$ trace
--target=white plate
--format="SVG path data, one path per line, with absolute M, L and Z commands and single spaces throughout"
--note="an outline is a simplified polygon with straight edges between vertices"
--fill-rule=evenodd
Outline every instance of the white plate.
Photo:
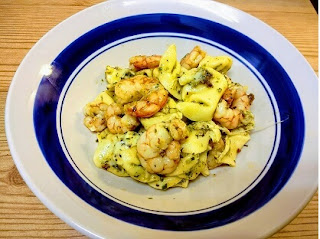
M 58 25 L 43 37 L 30 51 L 17 70 L 8 94 L 6 109 L 6 131 L 13 158 L 26 183 L 45 205 L 63 220 L 81 232 L 91 237 L 130 238 L 162 238 L 168 236 L 175 238 L 250 238 L 267 237 L 290 221 L 308 202 L 317 188 L 317 123 L 317 104 L 314 100 L 317 96 L 317 77 L 302 55 L 283 37 L 267 25 L 247 14 L 225 5 L 210 1 L 146 1 L 122 0 L 102 3 L 80 12 Z M 210 176 L 200 178 L 191 183 L 187 189 L 176 188 L 163 192 L 135 182 L 129 178 L 121 178 L 95 167 L 91 159 L 96 146 L 95 137 L 82 124 L 82 107 L 96 96 L 106 85 L 102 82 L 106 65 L 126 67 L 129 56 L 141 54 L 162 54 L 171 43 L 176 44 L 179 58 L 198 44 L 211 55 L 230 55 L 234 62 L 229 74 L 234 81 L 247 85 L 256 98 L 251 109 L 256 117 L 256 127 L 264 130 L 254 132 L 247 148 L 244 148 L 237 159 L 237 167 L 213 169 Z

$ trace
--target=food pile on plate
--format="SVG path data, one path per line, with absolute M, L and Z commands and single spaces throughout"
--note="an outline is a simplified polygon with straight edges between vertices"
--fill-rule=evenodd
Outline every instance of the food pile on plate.
M 232 59 L 227 56 L 210 56 L 197 45 L 179 61 L 176 54 L 176 45 L 170 45 L 163 55 L 156 55 L 148 56 L 142 55 L 130 57 L 128 68 L 107 66 L 105 72 L 106 84 L 106 90 L 102 92 L 91 102 L 84 107 L 84 125 L 91 131 L 96 133 L 98 144 L 93 158 L 95 165 L 121 177 L 128 177 L 157 189 L 164 190 L 174 187 L 188 187 L 189 182 L 196 179 L 199 175 L 208 176 L 211 169 L 224 165 L 235 166 L 237 155 L 250 138 L 250 132 L 254 127 L 254 116 L 249 109 L 254 99 L 254 94 L 247 94 L 247 87 L 232 81 L 227 74 L 232 65 Z

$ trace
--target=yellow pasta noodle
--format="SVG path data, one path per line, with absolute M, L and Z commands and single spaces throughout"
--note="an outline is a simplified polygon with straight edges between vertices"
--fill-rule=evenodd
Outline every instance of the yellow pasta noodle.
M 226 56 L 218 56 L 214 57 L 207 55 L 206 55 L 204 59 L 199 63 L 199 67 L 208 67 L 213 69 L 223 74 L 226 74 L 229 69 L 231 68 L 232 64 L 232 60 L 230 57 Z
M 178 81 L 178 77 L 180 73 L 181 68 L 180 64 L 177 60 L 176 47 L 175 45 L 171 45 L 167 50 L 162 57 L 160 61 L 159 70 L 159 80 L 161 83 L 165 88 L 167 90 L 177 99 L 181 99 L 181 86 Z
M 221 134 L 218 126 L 212 121 L 209 121 L 205 122 L 196 122 L 189 125 L 189 132 L 190 132 L 189 136 L 182 144 L 182 152 L 187 153 L 192 153 L 199 154 L 207 150 L 208 150 L 210 140 L 214 142 L 218 142 L 221 138 Z
M 202 74 L 210 76 L 210 79 L 203 83 L 199 83 L 198 85 L 194 86 L 190 83 L 184 86 L 182 90 L 182 101 L 177 104 L 177 108 L 189 119 L 195 121 L 207 121 L 212 119 L 215 110 L 220 99 L 227 87 L 227 81 L 224 76 L 220 73 L 211 68 L 205 68 L 201 70 Z

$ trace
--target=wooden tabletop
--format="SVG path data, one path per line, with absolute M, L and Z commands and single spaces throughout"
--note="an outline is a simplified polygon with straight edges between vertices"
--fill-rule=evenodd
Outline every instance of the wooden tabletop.
M 26 54 L 45 33 L 63 20 L 85 8 L 102 1 L 96 0 L 0 0 L 0 238 L 25 238 L 29 237 L 36 238 L 85 238 L 81 234 L 73 229 L 58 218 L 45 207 L 35 196 L 26 185 L 16 168 L 9 150 L 4 129 L 4 111 L 7 92 L 13 76 L 20 63 Z M 305 57 L 317 74 L 318 72 L 318 15 L 309 0 L 219 0 L 222 2 L 242 10 L 262 20 L 274 28 L 288 39 Z M 304 209 L 293 221 L 270 238 L 318 238 L 318 194 L 316 193 L 310 202 Z

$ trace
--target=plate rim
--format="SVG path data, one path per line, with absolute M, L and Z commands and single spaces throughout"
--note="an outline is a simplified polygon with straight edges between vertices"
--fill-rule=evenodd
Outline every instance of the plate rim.
M 8 119 L 9 117 L 9 113 L 10 109 L 8 104 L 6 104 L 5 112 L 6 132 L 11 153 L 20 173 L 28 184 L 29 188 L 33 189 L 33 185 L 29 185 L 28 182 L 31 184 L 28 178 L 28 175 L 24 175 L 23 168 L 23 166 L 19 164 L 19 161 L 17 161 L 17 157 L 16 152 L 13 145 L 12 144 L 12 136 L 9 127 L 10 124 Z M 40 41 L 43 41 L 47 35 L 48 34 L 53 30 L 56 28 L 56 27 L 51 30 L 35 44 L 25 57 L 21 63 L 13 79 L 8 92 L 7 101 L 8 102 L 11 97 L 14 85 L 16 81 L 15 80 L 17 74 L 20 69 L 21 71 L 21 67 L 28 58 L 29 53 L 37 46 Z M 72 17 L 85 11 L 92 8 L 97 7 L 97 5 L 101 5 L 105 4 L 109 2 L 114 2 L 116 1 L 112 0 L 105 3 L 101 3 L 81 11 L 72 16 Z M 58 25 L 63 24 L 63 23 L 71 18 L 70 17 L 65 20 Z M 32 191 L 38 196 L 35 192 L 38 189 L 34 188 Z M 316 191 L 317 187 L 317 182 L 315 187 L 314 192 Z M 41 200 L 49 209 L 48 205 Z M 186 1 L 179 1 L 180 3 Z M 241 10 L 235 9 L 239 12 Z M 248 15 L 250 14 L 246 13 L 244 14 Z M 312 69 L 308 63 L 307 63 L 311 69 Z M 54 212 L 55 211 L 50 209 L 50 210 Z M 309 198 L 307 201 L 311 200 Z M 292 46 L 297 50 L 293 45 Z M 316 74 L 313 71 L 314 75 Z M 303 56 L 301 55 L 303 58 L 305 60 Z M 313 192 L 311 196 L 314 194 Z M 120 2 L 122 1 L 117 1 Z

